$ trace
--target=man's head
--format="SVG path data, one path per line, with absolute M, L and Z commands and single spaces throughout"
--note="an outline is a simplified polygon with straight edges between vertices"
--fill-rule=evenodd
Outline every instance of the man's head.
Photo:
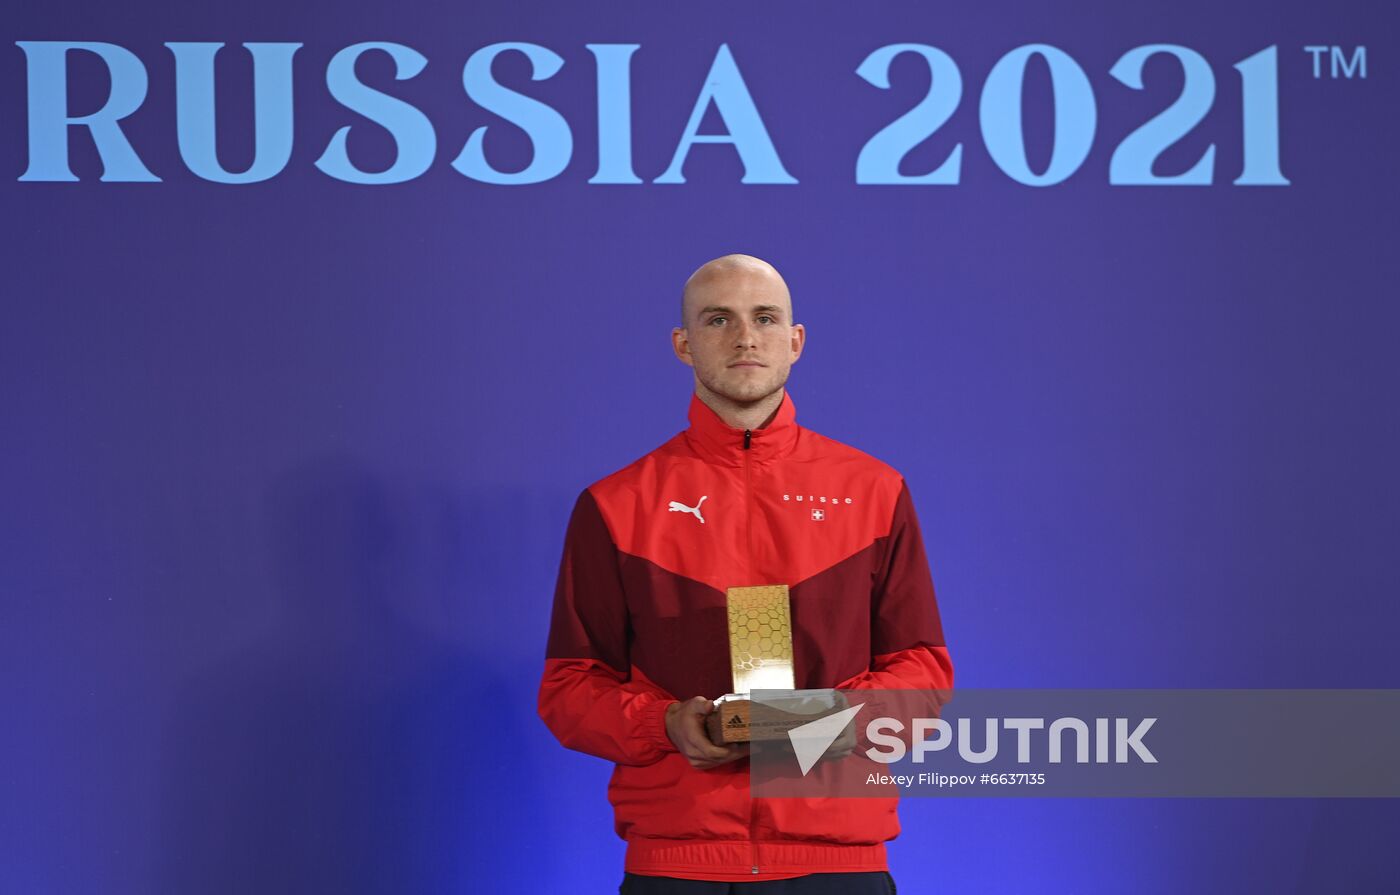
M 793 323 L 791 298 L 784 280 L 770 264 L 750 255 L 730 254 L 707 262 L 692 274 L 683 289 L 681 325 L 672 331 L 673 347 L 679 360 L 694 368 L 698 393 L 704 398 L 706 393 L 740 406 L 754 404 L 781 390 L 805 343 L 804 326 Z

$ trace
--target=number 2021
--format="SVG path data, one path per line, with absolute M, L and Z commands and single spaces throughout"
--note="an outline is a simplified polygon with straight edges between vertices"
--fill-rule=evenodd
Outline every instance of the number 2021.
M 1029 44 L 1010 51 L 995 64 L 984 82 L 979 109 L 982 137 L 990 157 L 1005 174 L 1021 184 L 1042 187 L 1061 183 L 1079 169 L 1091 149 L 1097 124 L 1097 110 L 1092 87 L 1082 68 L 1064 51 L 1046 44 Z M 903 157 L 947 122 L 962 99 L 962 78 L 955 61 L 943 51 L 925 44 L 903 43 L 878 48 L 863 61 L 855 73 L 877 88 L 890 89 L 889 71 L 894 58 L 908 52 L 924 59 L 932 76 L 929 91 L 919 103 L 871 137 L 861 149 L 856 166 L 857 184 L 952 185 L 960 182 L 963 144 L 958 143 L 939 166 L 924 174 L 904 175 L 897 170 Z M 1151 169 L 1156 157 L 1196 126 L 1210 110 L 1215 97 L 1215 79 L 1209 63 L 1193 49 L 1168 43 L 1137 46 L 1123 55 L 1108 73 L 1134 91 L 1143 89 L 1142 73 L 1148 59 L 1158 54 L 1173 56 L 1185 74 L 1181 93 L 1172 104 L 1126 136 L 1114 151 L 1109 166 L 1110 185 L 1212 185 L 1216 151 L 1213 143 L 1185 173 L 1155 176 Z M 1271 46 L 1233 65 L 1241 76 L 1243 107 L 1243 168 L 1234 185 L 1289 185 L 1279 167 L 1279 144 L 1276 46 Z M 1042 173 L 1033 172 L 1027 158 L 1022 127 L 1022 88 L 1028 61 L 1037 54 L 1048 64 L 1054 101 L 1054 138 L 1050 161 Z

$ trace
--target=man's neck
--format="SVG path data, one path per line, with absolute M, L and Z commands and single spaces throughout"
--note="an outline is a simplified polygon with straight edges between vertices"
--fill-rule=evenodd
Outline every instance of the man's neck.
M 761 429 L 770 423 L 783 401 L 785 390 L 780 388 L 772 394 L 752 403 L 738 403 L 711 391 L 697 381 L 696 396 L 729 426 L 746 430 Z

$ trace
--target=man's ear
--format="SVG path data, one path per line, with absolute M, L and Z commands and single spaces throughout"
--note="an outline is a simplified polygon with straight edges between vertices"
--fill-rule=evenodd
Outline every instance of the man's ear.
M 792 361 L 794 364 L 799 358 L 805 345 L 805 327 L 801 324 L 794 324 L 791 329 L 791 336 L 790 347 L 793 354 Z
M 688 331 L 682 327 L 675 327 L 672 332 L 672 344 L 673 350 L 679 360 L 689 366 L 693 367 L 693 359 L 691 355 L 688 337 Z

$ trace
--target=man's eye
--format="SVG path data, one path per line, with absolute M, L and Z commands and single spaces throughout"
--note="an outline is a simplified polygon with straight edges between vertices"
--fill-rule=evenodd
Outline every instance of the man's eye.
M 715 324 L 724 322 L 727 319 L 721 316 L 716 316 L 709 321 L 710 326 Z
M 763 315 L 758 318 L 761 322 L 772 322 L 773 318 L 767 315 Z

